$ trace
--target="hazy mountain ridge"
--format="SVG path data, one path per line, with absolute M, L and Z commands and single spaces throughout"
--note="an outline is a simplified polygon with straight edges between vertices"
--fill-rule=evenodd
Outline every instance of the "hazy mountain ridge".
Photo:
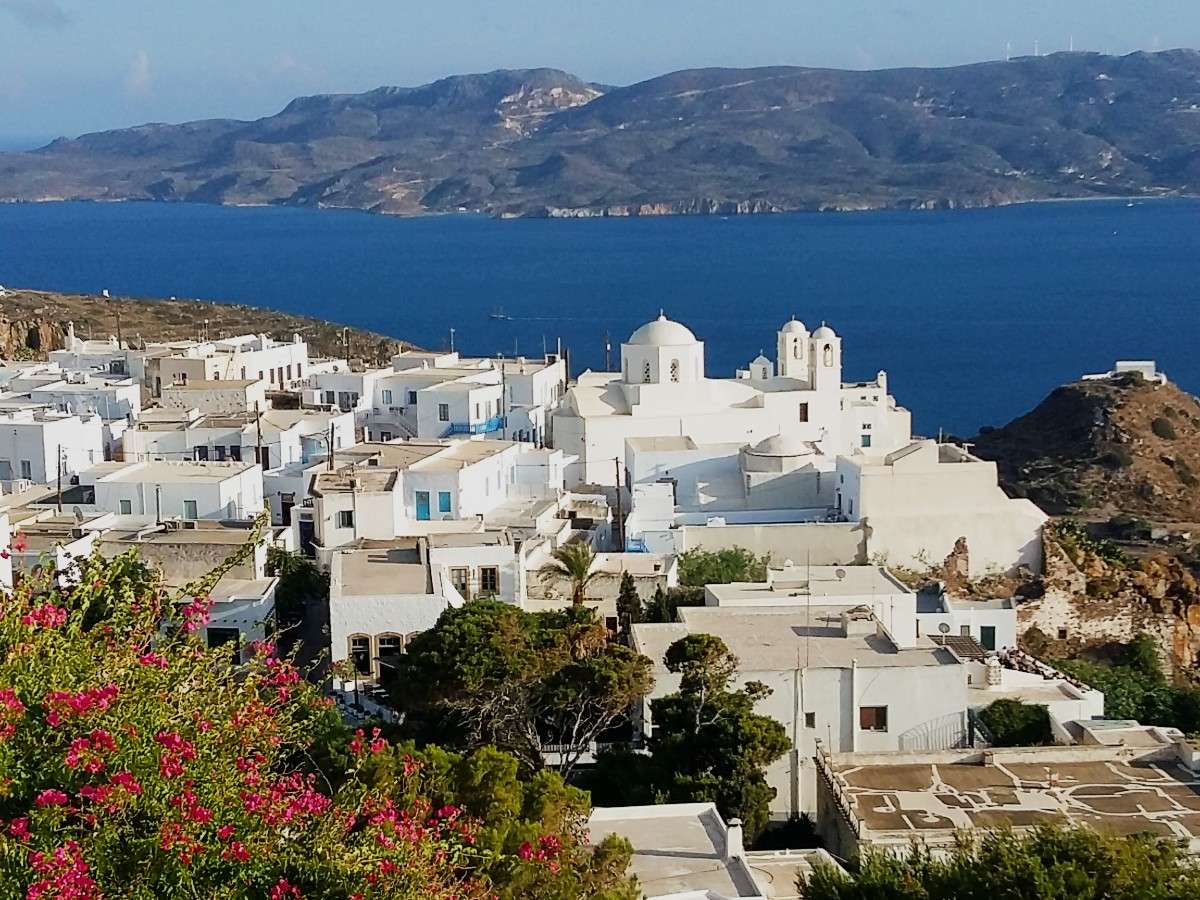
M 145 199 L 347 207 L 402 214 L 471 209 L 498 215 L 616 215 L 685 212 L 754 212 L 784 209 L 971 206 L 1050 198 L 1194 193 L 1200 183 L 1200 52 L 1183 50 L 1115 57 L 1077 53 L 939 69 L 904 69 L 864 72 L 785 67 L 686 70 L 625 87 L 605 88 L 555 69 L 510 70 L 446 78 L 424 86 L 297 98 L 276 115 L 251 122 L 217 119 L 177 125 L 152 124 L 57 141 L 29 154 L 0 154 L 0 200 Z

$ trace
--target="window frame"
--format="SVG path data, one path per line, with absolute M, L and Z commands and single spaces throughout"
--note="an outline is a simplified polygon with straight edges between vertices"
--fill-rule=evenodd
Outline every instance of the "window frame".
M 888 733 L 889 729 L 888 712 L 888 705 L 865 705 L 859 707 L 859 730 L 874 733 Z M 869 718 L 872 724 L 867 724 Z

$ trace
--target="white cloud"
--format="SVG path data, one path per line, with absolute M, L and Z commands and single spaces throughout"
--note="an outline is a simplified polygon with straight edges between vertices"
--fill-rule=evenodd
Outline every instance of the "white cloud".
M 31 28 L 49 28 L 60 29 L 66 27 L 70 22 L 70 16 L 56 0 L 0 0 L 0 11 L 10 14 L 23 24 Z
M 153 82 L 153 73 L 150 58 L 146 50 L 141 49 L 135 55 L 127 71 L 125 78 L 125 88 L 127 93 L 134 96 L 143 96 L 150 93 Z

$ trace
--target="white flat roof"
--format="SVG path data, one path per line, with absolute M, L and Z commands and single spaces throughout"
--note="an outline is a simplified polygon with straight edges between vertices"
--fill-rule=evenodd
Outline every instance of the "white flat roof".
M 175 483 L 202 481 L 219 482 L 235 477 L 256 467 L 257 463 L 247 462 L 152 461 L 133 463 L 101 463 L 84 472 L 83 477 L 94 475 L 95 482 L 116 483 L 166 482 Z

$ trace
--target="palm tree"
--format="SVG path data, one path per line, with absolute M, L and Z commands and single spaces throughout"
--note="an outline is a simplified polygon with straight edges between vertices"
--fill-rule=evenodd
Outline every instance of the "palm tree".
M 541 577 L 546 580 L 566 579 L 569 583 L 572 606 L 579 606 L 583 604 L 588 586 L 599 573 L 592 571 L 595 555 L 590 545 L 581 541 L 566 544 L 551 552 L 552 560 L 540 568 Z

